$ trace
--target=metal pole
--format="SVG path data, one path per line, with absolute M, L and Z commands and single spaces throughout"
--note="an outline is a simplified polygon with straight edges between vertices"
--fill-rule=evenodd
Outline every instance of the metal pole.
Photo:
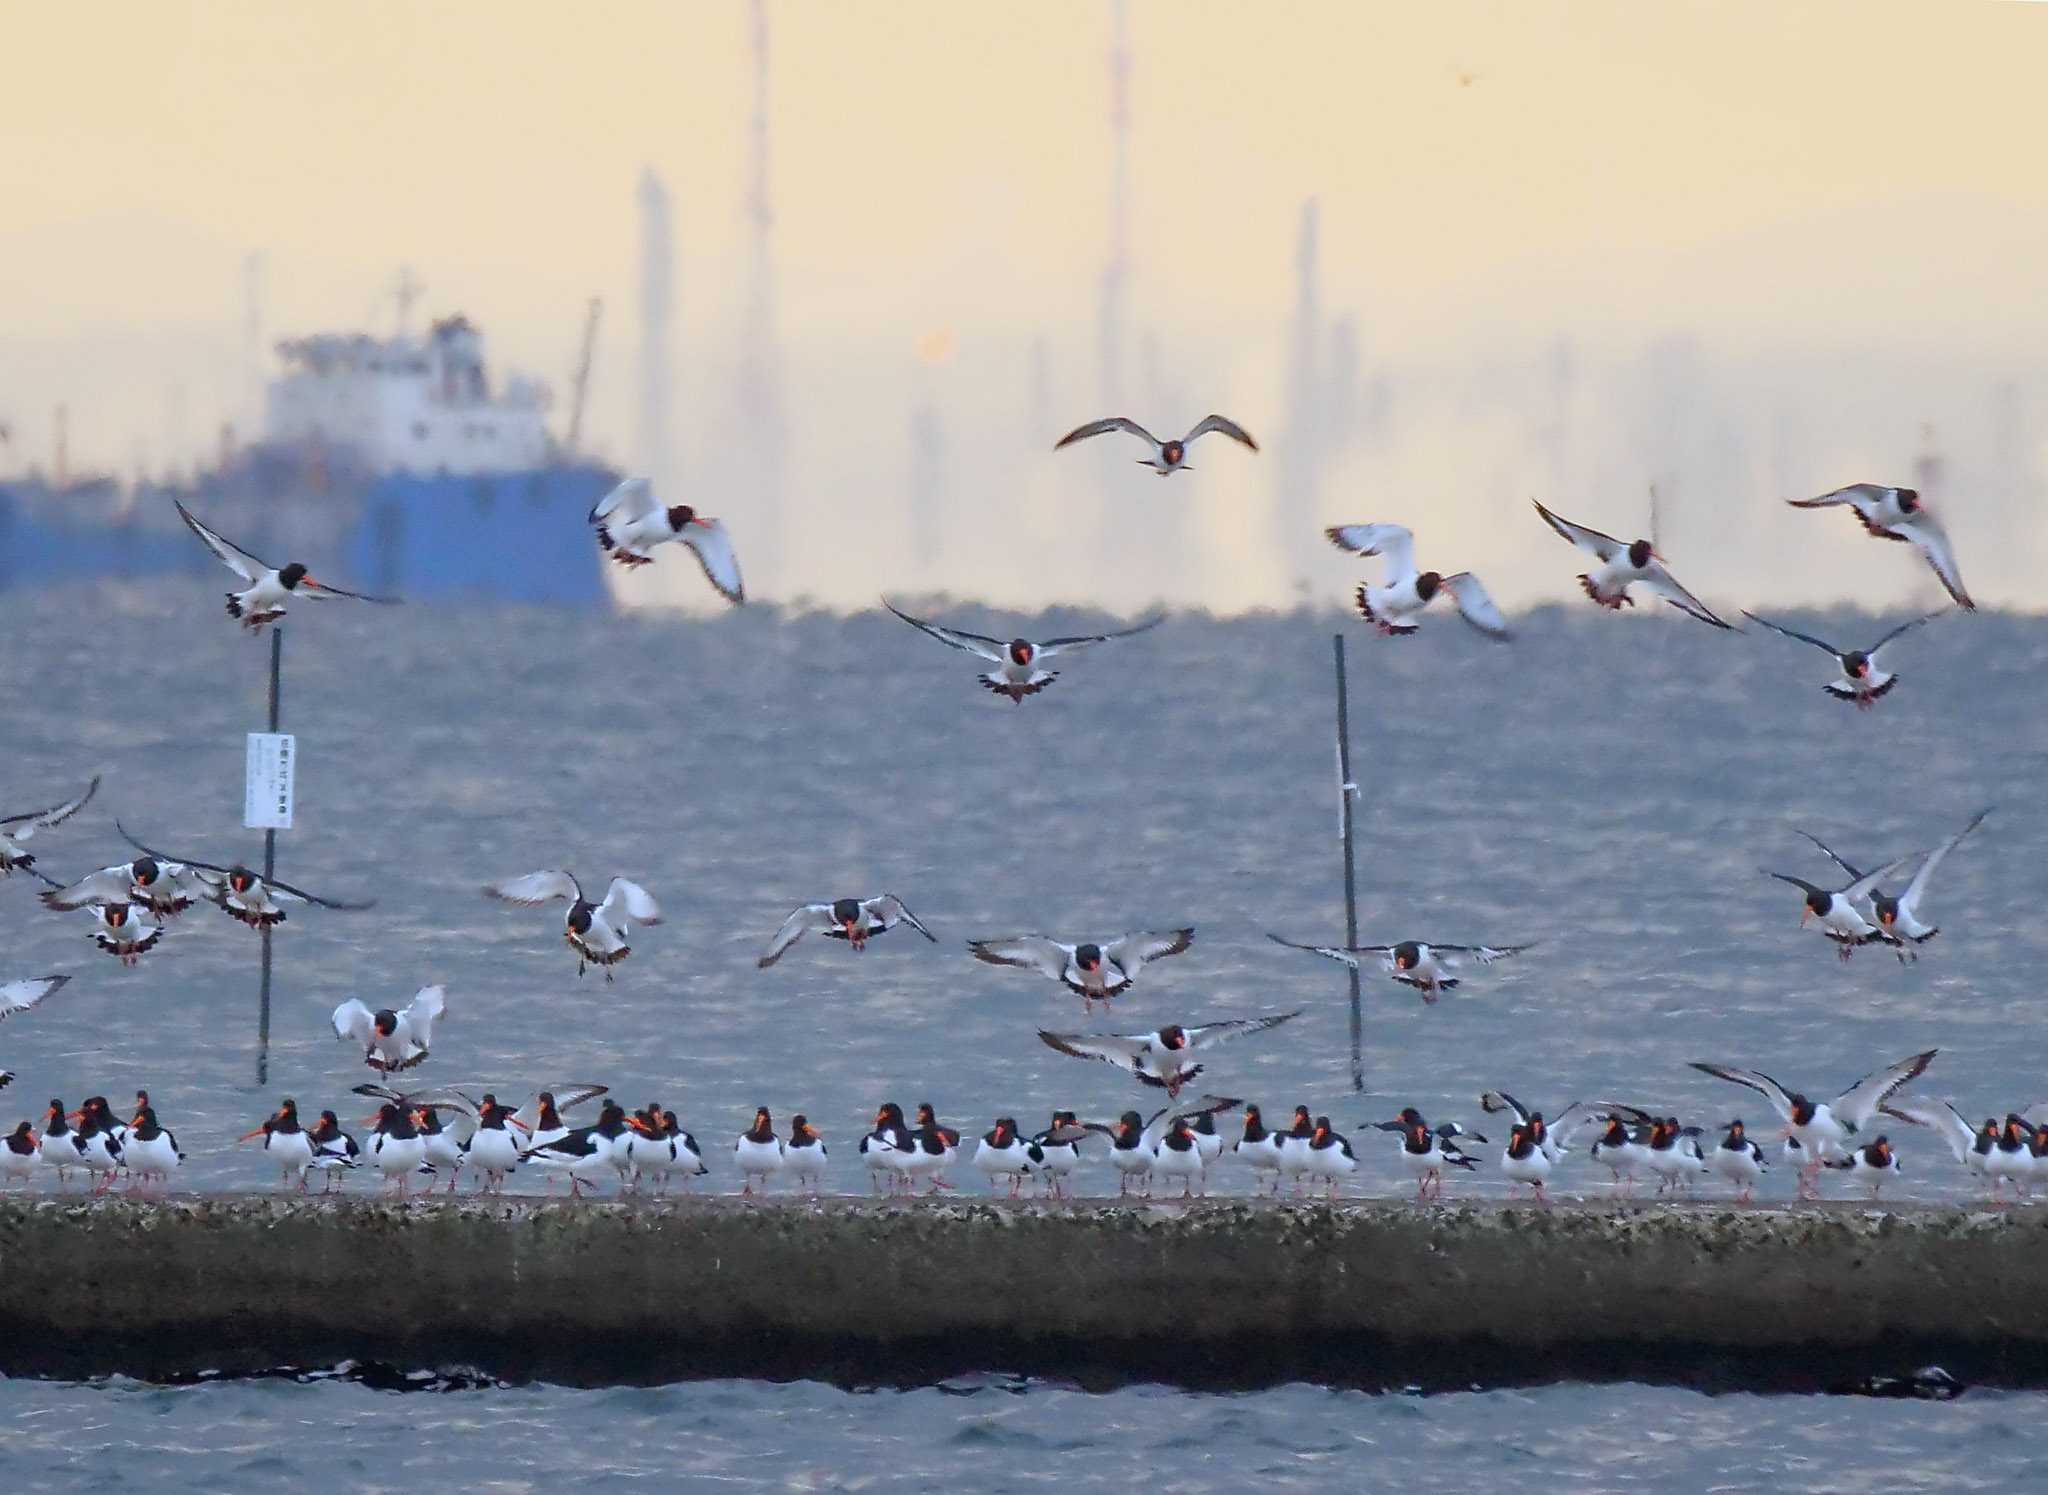
M 1353 803 L 1356 790 L 1351 774 L 1344 636 L 1340 633 L 1333 636 L 1337 702 L 1337 742 L 1341 825 L 1344 856 L 1344 885 L 1347 947 L 1358 943 L 1354 847 Z M 1363 1093 L 1361 978 L 1355 963 L 1349 969 L 1350 995 L 1350 1036 L 1353 1091 Z
M 261 931 L 261 976 L 259 1006 L 257 1081 L 259 1088 L 267 1085 L 268 1059 L 271 1019 L 272 958 L 272 927 L 266 922 Z M 269 687 L 269 733 L 277 734 L 280 724 L 282 627 L 273 624 Z M 276 829 L 270 827 L 266 830 L 263 875 L 267 885 L 275 875 Z

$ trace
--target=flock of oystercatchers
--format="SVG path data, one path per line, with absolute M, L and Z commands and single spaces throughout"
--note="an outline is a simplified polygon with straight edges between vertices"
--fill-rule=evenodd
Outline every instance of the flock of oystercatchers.
M 426 1060 L 447 993 L 423 986 L 406 1007 L 374 1009 L 352 998 L 334 1009 L 332 1028 L 387 1079 L 355 1088 L 381 1104 L 361 1142 L 327 1109 L 309 1126 L 289 1099 L 242 1141 L 258 1139 L 287 1187 L 369 1166 L 403 1196 L 422 1173 L 453 1189 L 464 1167 L 491 1194 L 520 1166 L 567 1177 L 572 1198 L 602 1180 L 659 1194 L 710 1172 L 696 1140 L 659 1101 L 629 1113 L 600 1085 L 559 1086 L 514 1109 L 472 1086 L 398 1090 L 388 1080 Z M 1193 1057 L 1220 1043 L 1289 1023 L 1300 1011 L 1119 1034 L 1039 1032 L 1056 1052 L 1111 1064 L 1167 1094 L 1164 1109 L 1096 1123 L 1062 1110 L 1031 1135 L 1003 1116 L 972 1150 L 970 1164 L 1016 1198 L 1030 1181 L 1048 1198 L 1066 1198 L 1085 1144 L 1104 1138 L 1123 1194 L 1178 1182 L 1182 1198 L 1200 1195 L 1226 1148 L 1215 1117 L 1242 1108 L 1242 1132 L 1227 1149 L 1266 1193 L 1322 1185 L 1332 1198 L 1358 1162 L 1350 1140 L 1302 1105 L 1284 1129 L 1268 1130 L 1259 1107 L 1230 1097 L 1179 1095 L 1204 1069 Z M 1694 1068 L 1761 1093 L 1782 1119 L 1777 1155 L 1797 1168 L 1802 1198 L 1825 1167 L 1866 1179 L 1873 1195 L 1901 1170 L 1888 1136 L 1866 1139 L 1880 1115 L 1935 1130 L 1995 1197 L 2048 1175 L 2048 1106 L 1972 1125 L 1948 1103 L 1897 1094 L 1936 1057 L 1932 1049 L 1880 1070 L 1821 1104 L 1759 1072 L 1701 1063 Z M 131 967 L 162 941 L 168 922 L 203 900 L 256 930 L 280 925 L 294 903 L 354 911 L 372 906 L 318 896 L 238 865 L 163 854 L 115 826 L 138 855 L 66 884 L 42 871 L 27 843 L 80 812 L 100 787 L 97 777 L 80 793 L 47 809 L 0 817 L 0 875 L 22 870 L 50 885 L 41 898 L 52 910 L 90 910 L 94 944 Z M 1626 1195 L 1640 1176 L 1656 1176 L 1660 1193 L 1688 1194 L 1699 1175 L 1719 1175 L 1746 1201 L 1774 1156 L 1734 1120 L 1716 1144 L 1698 1128 L 1618 1102 L 1574 1102 L 1549 1118 L 1496 1090 L 1480 1106 L 1513 1116 L 1498 1162 L 1503 1178 L 1538 1199 L 1581 1128 L 1599 1128 L 1586 1153 Z M 185 1156 L 141 1091 L 125 1123 L 102 1095 L 73 1110 L 49 1101 L 41 1131 L 24 1119 L 0 1146 L 0 1179 L 85 1175 L 102 1193 L 124 1172 L 132 1190 L 162 1189 Z M 1832 889 L 1763 869 L 1804 893 L 1804 909 L 1846 961 L 1857 947 L 1881 944 L 1905 960 L 1940 931 L 1921 912 L 1931 876 L 1989 810 L 1935 848 L 1863 871 L 1809 835 L 1849 881 Z M 1406 636 L 1438 594 L 1480 633 L 1507 640 L 1509 626 L 1476 574 L 1417 570 L 1412 532 L 1396 523 L 1332 526 L 1334 546 L 1386 561 L 1384 582 L 1357 586 L 1357 611 L 1384 636 Z M 687 545 L 714 589 L 733 605 L 746 600 L 736 553 L 723 523 L 688 506 L 660 506 L 645 478 L 622 481 L 589 514 L 600 548 L 625 567 L 647 566 L 664 543 Z M 1069 943 L 1036 932 L 968 942 L 977 960 L 1036 971 L 1081 996 L 1085 1013 L 1124 994 L 1146 964 L 1187 951 L 1195 934 L 1189 926 Z M 636 881 L 614 876 L 594 902 L 572 872 L 550 868 L 487 885 L 486 896 L 519 906 L 567 902 L 563 936 L 580 963 L 613 977 L 635 927 L 662 921 L 658 901 Z M 1736 631 L 1677 581 L 1649 539 L 1626 543 L 1536 506 L 1541 522 L 1596 562 L 1578 581 L 1592 602 L 1618 611 L 1637 586 L 1710 627 Z M 882 1105 L 857 1149 L 878 1193 L 945 1189 L 963 1141 L 926 1103 L 911 1124 L 894 1101 Z M 884 602 L 905 624 L 991 665 L 978 682 L 1018 705 L 1058 680 L 1045 661 L 1159 626 L 1161 616 L 1117 632 L 1034 641 L 977 635 L 904 613 Z M 184 523 L 246 586 L 227 594 L 226 611 L 252 632 L 277 621 L 294 599 L 396 602 L 320 583 L 300 561 L 273 568 L 179 507 Z M 1914 545 L 1960 609 L 1973 610 L 1946 534 L 1914 490 L 1858 483 L 1793 506 L 1851 508 L 1871 536 Z M 1531 947 L 1408 942 L 1342 948 L 1268 937 L 1355 968 L 1368 959 L 1430 1003 L 1459 986 L 1464 962 L 1485 966 Z M 744 1195 L 766 1191 L 777 1178 L 814 1195 L 825 1176 L 826 1141 L 802 1114 L 792 1118 L 785 1138 L 763 1108 L 731 1147 Z M 777 929 L 756 962 L 770 968 L 809 932 L 856 949 L 900 925 L 938 942 L 897 895 L 803 903 Z M 1398 1135 L 1400 1162 L 1424 1200 L 1441 1194 L 1445 1171 L 1475 1169 L 1484 1137 L 1449 1120 L 1433 1127 L 1414 1109 L 1362 1125 Z M 1867 710 L 1899 683 L 1876 657 L 1885 646 L 1940 614 L 1910 618 L 1866 649 L 1848 650 L 1747 612 L 1762 627 L 1829 652 L 1839 671 L 1822 689 Z M 1211 432 L 1259 450 L 1241 425 L 1211 414 L 1180 438 L 1161 440 L 1124 417 L 1085 423 L 1055 445 L 1121 431 L 1146 443 L 1144 464 L 1162 476 L 1186 470 L 1189 446 Z M 73 978 L 57 974 L 0 984 L 0 1019 L 35 1008 Z M 570 1127 L 562 1113 L 601 1102 L 595 1122 Z M 1882 889 L 1918 863 L 1899 894 Z

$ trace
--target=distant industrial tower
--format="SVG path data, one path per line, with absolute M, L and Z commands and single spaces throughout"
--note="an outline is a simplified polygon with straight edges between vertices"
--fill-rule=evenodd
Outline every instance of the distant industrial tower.
M 1103 414 L 1124 414 L 1125 386 L 1124 348 L 1129 311 L 1129 81 L 1131 68 L 1127 0 L 1116 0 L 1113 9 L 1113 36 L 1109 62 L 1110 87 L 1111 165 L 1109 246 L 1099 288 L 1098 337 L 1099 402 Z
M 786 433 L 782 403 L 777 322 L 769 121 L 770 60 L 768 19 L 764 0 L 753 0 L 749 17 L 754 69 L 754 106 L 750 130 L 751 160 L 745 210 L 754 241 L 738 371 L 740 431 L 732 447 L 741 465 L 732 489 L 743 497 L 738 528 L 749 568 L 750 589 L 767 596 L 786 590 L 785 559 L 779 540 L 791 517 L 783 514 L 783 481 Z
M 263 341 L 263 305 L 265 258 L 259 250 L 245 254 L 242 266 L 243 314 L 243 353 L 241 417 L 245 439 L 255 439 L 263 430 L 265 389 Z
M 1296 252 L 1297 291 L 1295 313 L 1290 331 L 1286 395 L 1287 425 L 1284 440 L 1275 443 L 1275 472 L 1279 487 L 1273 511 L 1280 529 L 1276 547 L 1285 564 L 1285 581 L 1294 588 L 1308 587 L 1313 559 L 1320 556 L 1319 497 L 1325 429 L 1324 409 L 1324 340 L 1319 278 L 1319 207 L 1313 197 L 1302 204 Z
M 675 254 L 669 191 L 650 166 L 643 170 L 638 190 L 641 218 L 640 368 L 640 406 L 636 447 L 637 469 L 659 485 L 675 481 L 671 440 L 672 383 L 672 336 Z

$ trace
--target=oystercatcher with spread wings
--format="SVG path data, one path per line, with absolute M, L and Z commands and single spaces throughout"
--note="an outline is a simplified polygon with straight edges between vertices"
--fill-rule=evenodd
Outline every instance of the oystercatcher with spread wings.
M 446 986 L 437 984 L 420 988 L 406 1008 L 373 1010 L 354 997 L 335 1007 L 331 1021 L 338 1039 L 351 1039 L 364 1047 L 366 1065 L 390 1073 L 414 1067 L 427 1058 L 431 1047 L 432 1025 L 445 1011 Z
M 1211 414 L 1196 424 L 1184 437 L 1162 441 L 1135 422 L 1123 417 L 1112 417 L 1089 422 L 1069 432 L 1055 444 L 1055 450 L 1088 438 L 1111 432 L 1126 432 L 1137 437 L 1151 449 L 1151 456 L 1137 460 L 1161 475 L 1192 469 L 1186 461 L 1187 450 L 1197 438 L 1211 432 L 1223 434 L 1254 452 L 1258 451 L 1257 443 L 1243 428 L 1222 415 Z
M 1127 933 L 1109 942 L 1084 942 L 1070 945 L 1036 933 L 968 942 L 976 958 L 988 964 L 1025 967 L 1062 983 L 1084 999 L 1084 1012 L 1096 1001 L 1106 1002 L 1125 991 L 1147 963 L 1187 951 L 1195 932 L 1192 926 L 1178 929 Z
M 313 579 L 305 564 L 295 561 L 277 569 L 237 546 L 200 522 L 180 501 L 175 505 L 181 518 L 223 564 L 249 584 L 243 591 L 227 593 L 226 611 L 253 632 L 287 614 L 286 601 L 296 598 L 315 600 L 338 598 L 390 605 L 403 599 L 368 595 L 326 585 Z
M 1925 856 L 1904 891 L 1897 898 L 1883 893 L 1873 881 L 1868 884 L 1870 904 L 1876 925 L 1884 935 L 1915 944 L 1924 944 L 1940 933 L 1939 927 L 1924 922 L 1919 915 L 1919 906 L 1931 878 L 1946 857 L 1983 822 L 1992 809 L 1987 806 L 1961 830 Z M 1839 856 L 1817 837 L 1801 832 L 1860 886 L 1865 885 L 1865 874 Z M 1897 949 L 1902 962 L 1913 953 L 1902 943 Z M 1889 865 L 1899 868 L 1910 857 Z
M 1040 1029 L 1039 1038 L 1052 1049 L 1072 1057 L 1099 1060 L 1126 1071 L 1146 1085 L 1165 1089 L 1170 1098 L 1205 1068 L 1188 1062 L 1192 1054 L 1226 1041 L 1270 1029 L 1298 1017 L 1305 1008 L 1293 1012 L 1250 1019 L 1221 1020 L 1199 1025 L 1171 1025 L 1153 1032 L 1132 1035 L 1060 1034 Z
M 1089 646 L 1146 632 L 1165 620 L 1163 615 L 1131 628 L 1097 635 L 1056 637 L 1037 642 L 1019 637 L 1007 641 L 939 625 L 906 614 L 883 599 L 885 607 L 900 619 L 946 645 L 973 654 L 997 667 L 976 677 L 985 688 L 1018 704 L 1027 696 L 1041 692 L 1059 677 L 1059 672 L 1042 669 L 1042 661 Z
M 1764 1096 L 1786 1122 L 1785 1132 L 1799 1143 L 1805 1160 L 1800 1187 L 1802 1197 L 1812 1197 L 1813 1180 L 1822 1164 L 1858 1143 L 1861 1130 L 1869 1125 L 1897 1090 L 1922 1074 L 1939 1052 L 1932 1049 L 1894 1063 L 1859 1080 L 1833 1101 L 1815 1103 L 1799 1092 L 1790 1091 L 1763 1072 L 1694 1061 L 1691 1067 L 1712 1076 L 1750 1088 Z
M 1948 610 L 1944 609 L 1905 622 L 1892 629 L 1867 649 L 1845 651 L 1817 637 L 1772 621 L 1745 610 L 1744 615 L 1760 625 L 1785 637 L 1812 645 L 1830 654 L 1837 662 L 1842 678 L 1826 682 L 1821 688 L 1836 698 L 1852 702 L 1860 709 L 1868 709 L 1896 685 L 1900 676 L 1882 668 L 1877 661 L 1878 652 L 1901 635 L 1941 616 Z
M 1383 556 L 1388 563 L 1385 585 L 1359 584 L 1354 597 L 1361 615 L 1385 636 L 1413 635 L 1419 625 L 1414 621 L 1439 593 L 1449 595 L 1466 623 L 1490 637 L 1504 641 L 1511 637 L 1507 623 L 1478 577 L 1470 571 L 1444 575 L 1434 571 L 1416 572 L 1411 530 L 1391 522 L 1334 526 L 1324 532 L 1336 547 L 1366 556 Z
M 187 858 L 172 858 L 147 846 L 127 833 L 117 820 L 115 829 L 133 846 L 158 863 L 180 869 L 180 877 L 192 879 L 209 890 L 209 898 L 229 916 L 255 929 L 286 922 L 285 903 L 306 903 L 337 911 L 362 911 L 374 906 L 375 900 L 347 902 L 325 898 L 272 878 L 267 879 L 242 864 L 221 866 Z
M 721 520 L 704 516 L 688 505 L 662 506 L 656 503 L 648 479 L 632 477 L 620 483 L 595 505 L 589 515 L 600 547 L 628 569 L 653 563 L 649 551 L 664 543 L 682 542 L 694 553 L 708 582 L 732 605 L 744 604 L 745 596 L 739 565 L 728 533 Z
M 1639 539 L 1628 543 L 1556 515 L 1538 501 L 1534 506 L 1545 523 L 1564 539 L 1593 556 L 1599 563 L 1594 570 L 1577 577 L 1589 598 L 1598 605 L 1615 610 L 1635 602 L 1628 594 L 1631 585 L 1639 584 L 1688 616 L 1721 629 L 1733 629 L 1676 581 L 1649 539 Z
M 22 844 L 32 839 L 38 831 L 55 827 L 75 814 L 93 798 L 102 779 L 96 775 L 82 793 L 47 809 L 0 816 L 0 876 L 9 875 L 17 869 L 33 872 L 36 857 L 22 849 Z M 42 874 L 36 873 L 54 885 L 55 881 Z
M 1461 979 L 1453 975 L 1466 958 L 1484 966 L 1531 949 L 1534 942 L 1501 947 L 1445 944 L 1411 941 L 1396 944 L 1353 947 L 1320 946 L 1289 941 L 1269 932 L 1267 938 L 1283 946 L 1312 953 L 1357 969 L 1360 956 L 1378 956 L 1390 979 L 1417 989 L 1426 1003 L 1434 1003 L 1443 992 L 1458 989 Z
M 560 899 L 568 899 L 571 905 L 565 917 L 564 938 L 579 954 L 579 977 L 590 964 L 604 969 L 607 982 L 614 979 L 612 967 L 632 953 L 626 938 L 633 923 L 650 926 L 662 922 L 660 906 L 641 885 L 622 877 L 613 877 L 601 904 L 588 901 L 572 871 L 545 869 L 484 887 L 485 896 L 529 907 Z
M 807 932 L 820 932 L 827 938 L 845 940 L 855 952 L 864 951 L 867 941 L 901 924 L 908 924 L 933 944 L 938 940 L 895 895 L 887 893 L 863 900 L 848 898 L 799 906 L 784 921 L 757 960 L 757 967 L 765 969 L 775 964 Z
M 1851 507 L 1871 537 L 1913 544 L 1959 607 L 1968 610 L 1976 609 L 1964 586 L 1949 538 L 1933 514 L 1927 509 L 1916 490 L 1860 482 L 1807 500 L 1786 500 L 1791 506 L 1807 509 L 1846 505 Z

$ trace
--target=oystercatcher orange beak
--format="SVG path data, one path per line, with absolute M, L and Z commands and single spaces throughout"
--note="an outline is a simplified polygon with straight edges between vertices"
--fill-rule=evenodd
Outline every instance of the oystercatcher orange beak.
M 1803 906 L 1800 921 L 1800 926 L 1803 930 L 1812 913 L 1811 906 Z
M 264 1134 L 264 1128 L 260 1126 L 258 1128 L 243 1134 L 236 1140 L 240 1141 L 250 1140 Z
M 512 1124 L 531 1134 L 533 1128 L 517 1116 L 512 1116 L 507 1118 Z

